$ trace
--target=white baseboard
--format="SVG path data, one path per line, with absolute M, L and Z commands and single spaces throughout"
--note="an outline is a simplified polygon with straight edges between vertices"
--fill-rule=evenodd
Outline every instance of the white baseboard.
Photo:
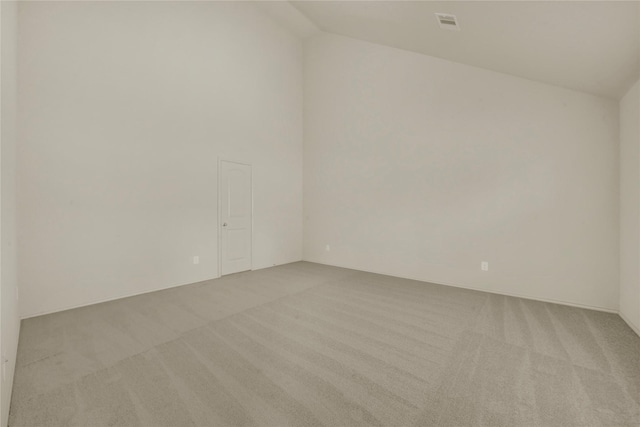
M 21 316 L 21 320 L 60 312 L 89 306 L 103 303 L 136 296 L 169 289 L 203 282 L 220 278 L 218 277 L 213 277 L 211 278 L 205 279 L 195 282 L 177 284 L 133 293 L 129 294 L 125 294 L 113 297 L 93 301 L 86 303 L 40 312 Z
M 523 294 L 502 292 L 492 291 L 480 288 L 470 286 L 426 280 L 422 278 L 418 278 L 409 276 L 400 276 L 386 272 L 380 271 L 354 269 L 354 268 L 342 265 L 321 262 L 317 262 L 303 259 L 303 261 L 325 265 L 349 269 L 359 271 L 395 277 L 440 285 L 478 291 L 494 294 L 514 297 L 532 300 L 569 306 L 580 308 L 593 310 L 610 313 L 619 314 L 618 310 L 606 307 L 594 306 L 570 302 L 568 301 L 541 298 L 534 296 Z
M 618 313 L 618 314 L 637 335 L 640 336 L 640 327 L 639 327 L 635 325 L 621 312 Z
M 304 260 L 293 261 L 294 262 L 304 261 L 319 264 L 349 269 L 352 270 L 384 275 L 446 286 L 472 290 L 494 294 L 514 297 L 557 304 L 599 311 L 617 314 L 619 314 L 623 319 L 634 331 L 640 335 L 640 331 L 626 318 L 618 310 L 605 307 L 587 305 L 559 300 L 541 298 L 529 295 L 522 294 L 491 291 L 475 287 L 426 280 L 419 278 L 408 276 L 400 276 L 381 271 L 359 270 L 343 265 Z M 21 320 L 54 313 L 88 306 L 116 300 L 145 294 L 162 290 L 199 283 L 205 281 L 217 279 L 221 277 L 219 276 L 191 283 L 184 283 L 128 294 L 118 296 L 94 301 L 87 303 L 21 316 Z M 270 266 L 254 268 L 256 271 Z
M 21 315 L 21 320 L 23 320 L 44 315 L 51 314 L 68 310 L 84 307 L 120 299 L 141 295 L 153 292 L 199 283 L 206 281 L 218 279 L 222 277 L 219 273 L 214 277 L 207 278 L 196 282 L 183 283 L 171 285 L 159 288 L 152 289 L 134 293 L 121 295 L 89 302 L 87 303 L 49 310 L 26 315 Z M 251 271 L 273 267 L 268 265 L 267 265 L 265 266 L 252 267 Z M 289 261 L 277 265 L 284 265 L 290 263 L 302 261 L 300 258 L 295 260 Z

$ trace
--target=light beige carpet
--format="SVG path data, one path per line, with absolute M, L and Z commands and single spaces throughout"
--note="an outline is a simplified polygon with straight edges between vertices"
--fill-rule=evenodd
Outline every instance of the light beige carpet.
M 23 321 L 9 426 L 359 426 L 363 425 L 386 426 L 640 426 L 640 338 L 616 315 L 301 262 L 53 314 Z

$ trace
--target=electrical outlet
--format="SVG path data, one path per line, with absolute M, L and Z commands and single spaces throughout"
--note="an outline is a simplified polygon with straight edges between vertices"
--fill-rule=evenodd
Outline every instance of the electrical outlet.
M 488 271 L 489 267 L 489 263 L 485 261 L 481 262 L 481 270 L 484 271 Z
M 193 259 L 193 263 L 194 265 L 199 264 L 200 261 L 199 256 L 194 256 Z
M 326 252 L 330 252 L 331 249 L 329 244 L 328 243 L 325 247 Z

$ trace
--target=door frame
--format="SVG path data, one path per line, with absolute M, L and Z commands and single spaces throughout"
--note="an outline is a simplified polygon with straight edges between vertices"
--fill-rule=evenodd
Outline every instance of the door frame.
M 218 156 L 217 161 L 217 220 L 218 240 L 217 244 L 218 256 L 218 278 L 222 278 L 222 253 L 221 249 L 223 228 L 220 220 L 221 218 L 221 162 L 234 163 L 250 167 L 250 194 L 251 204 L 250 208 L 251 216 L 250 226 L 251 234 L 251 244 L 249 249 L 251 262 L 249 271 L 253 271 L 253 264 L 254 226 L 254 210 L 253 187 L 253 164 L 242 161 L 232 160 L 228 159 L 230 158 Z

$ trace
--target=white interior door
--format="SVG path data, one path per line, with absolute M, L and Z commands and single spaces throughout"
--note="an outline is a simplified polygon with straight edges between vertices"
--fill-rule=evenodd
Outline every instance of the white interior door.
M 220 160 L 219 168 L 219 190 L 220 222 L 219 226 L 220 246 L 220 275 L 225 275 L 252 269 L 252 187 L 251 166 L 244 164 Z

